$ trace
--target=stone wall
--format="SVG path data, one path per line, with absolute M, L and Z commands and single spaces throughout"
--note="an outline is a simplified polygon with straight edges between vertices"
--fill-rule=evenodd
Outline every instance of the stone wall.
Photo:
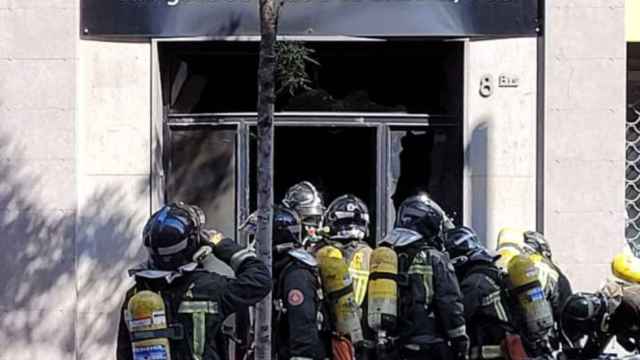
M 466 47 L 466 63 L 465 150 L 465 217 L 467 224 L 473 227 L 490 248 L 495 248 L 497 235 L 501 227 L 535 228 L 536 217 L 536 73 L 536 38 L 531 38 L 469 41 Z M 517 81 L 509 86 L 500 86 L 500 77 Z
M 545 85 L 544 164 L 544 229 L 557 259 L 577 290 L 595 291 L 610 273 L 610 261 L 615 253 L 622 250 L 624 245 L 625 113 L 626 65 L 626 46 L 624 36 L 624 0 L 596 0 L 582 1 L 554 0 L 547 1 L 545 25 Z

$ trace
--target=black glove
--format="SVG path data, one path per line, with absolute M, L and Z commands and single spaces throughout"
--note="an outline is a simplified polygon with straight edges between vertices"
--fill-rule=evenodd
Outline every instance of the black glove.
M 464 335 L 451 339 L 451 347 L 453 354 L 455 360 L 467 360 L 469 352 L 469 340 L 468 336 Z
M 231 259 L 236 252 L 242 250 L 242 247 L 229 238 L 224 237 L 222 233 L 213 229 L 204 229 L 201 233 L 201 246 L 207 246 L 211 247 L 213 254 L 219 259 L 227 264 L 230 264 Z

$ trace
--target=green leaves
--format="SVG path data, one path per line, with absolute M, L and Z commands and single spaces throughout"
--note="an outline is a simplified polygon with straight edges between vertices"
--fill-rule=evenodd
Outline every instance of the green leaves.
M 320 67 L 320 64 L 310 56 L 314 53 L 314 50 L 307 47 L 302 42 L 276 41 L 277 66 L 276 68 L 277 96 L 284 92 L 288 92 L 292 97 L 297 92 L 301 90 L 310 90 L 312 82 L 307 71 L 306 65 L 309 63 Z

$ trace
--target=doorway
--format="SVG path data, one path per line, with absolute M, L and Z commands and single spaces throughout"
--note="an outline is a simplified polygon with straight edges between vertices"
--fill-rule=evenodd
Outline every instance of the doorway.
M 306 42 L 320 66 L 308 66 L 313 89 L 293 94 L 284 94 L 278 98 L 274 123 L 274 203 L 280 203 L 287 189 L 295 183 L 305 180 L 312 182 L 323 194 L 326 205 L 341 194 L 350 193 L 361 198 L 369 207 L 371 222 L 371 242 L 379 241 L 393 225 L 396 208 L 404 198 L 419 191 L 428 191 L 457 222 L 461 224 L 463 155 L 462 135 L 463 83 L 463 45 L 457 42 L 399 40 L 375 42 Z M 252 42 L 167 42 L 158 43 L 160 81 L 159 102 L 163 116 L 162 130 L 157 134 L 163 159 L 160 183 L 162 201 L 181 199 L 201 205 L 207 213 L 208 222 L 244 242 L 236 227 L 256 208 L 257 186 L 255 88 L 258 46 Z
M 326 206 L 334 199 L 345 194 L 352 194 L 363 200 L 369 209 L 371 222 L 370 227 L 371 239 L 376 239 L 377 212 L 377 193 L 379 153 L 377 146 L 377 127 L 353 126 L 277 126 L 274 135 L 274 202 L 280 203 L 289 187 L 301 181 L 310 181 L 322 195 Z M 251 157 L 250 163 L 252 164 L 250 198 L 252 212 L 256 209 L 257 177 L 256 145 L 255 136 L 252 136 Z

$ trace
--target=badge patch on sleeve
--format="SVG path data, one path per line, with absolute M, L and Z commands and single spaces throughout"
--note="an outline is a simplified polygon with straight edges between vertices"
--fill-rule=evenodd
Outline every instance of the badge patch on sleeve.
M 287 298 L 288 304 L 292 306 L 297 306 L 303 303 L 304 301 L 304 296 L 302 292 L 297 289 L 293 289 L 289 291 Z

